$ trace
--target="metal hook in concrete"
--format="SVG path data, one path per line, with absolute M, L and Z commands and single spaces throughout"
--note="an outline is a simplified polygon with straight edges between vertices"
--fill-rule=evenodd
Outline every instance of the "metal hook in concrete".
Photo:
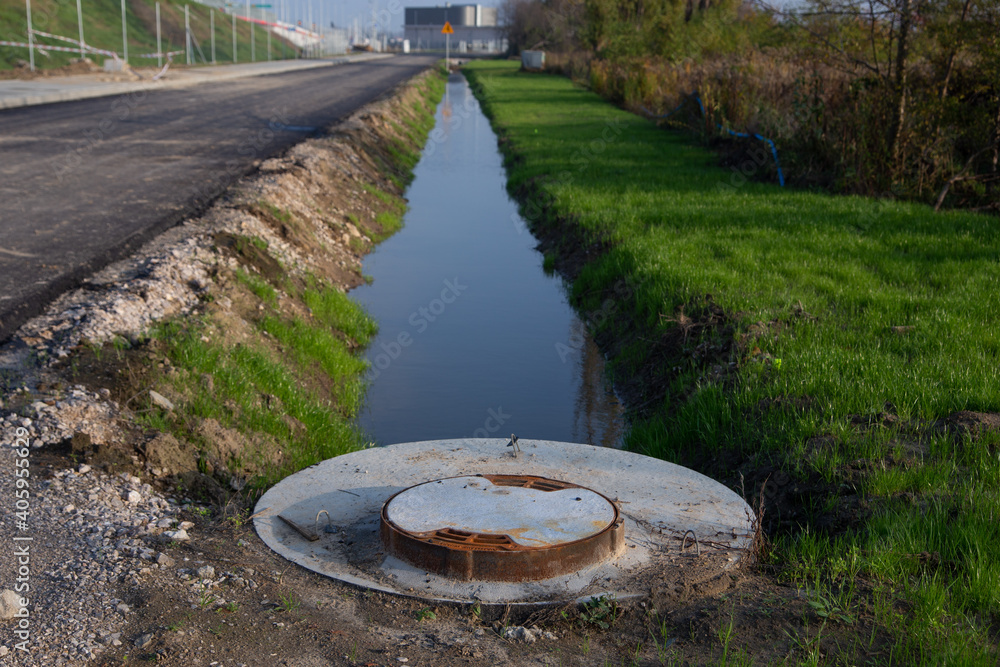
M 336 528 L 332 525 L 332 521 L 328 510 L 322 509 L 317 513 L 314 524 L 314 529 L 318 530 L 319 517 L 323 514 L 327 514 L 327 524 L 324 529 L 324 532 L 329 533 L 336 533 Z
M 682 537 L 681 550 L 682 552 L 685 548 L 687 536 L 689 534 L 691 535 L 696 546 L 696 555 L 700 557 L 700 544 L 696 535 L 693 530 L 687 529 Z
M 516 435 L 512 434 L 510 442 L 505 446 L 514 448 L 514 458 L 518 458 L 518 456 L 521 450 L 518 444 L 518 439 Z

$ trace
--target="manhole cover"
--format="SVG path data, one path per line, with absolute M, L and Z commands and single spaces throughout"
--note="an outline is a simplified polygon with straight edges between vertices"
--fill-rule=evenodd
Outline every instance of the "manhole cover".
M 683 592 L 710 585 L 738 563 L 752 544 L 754 514 L 746 502 L 728 488 L 689 469 L 634 453 L 582 444 L 521 439 L 519 456 L 513 455 L 506 438 L 440 440 L 367 449 L 333 458 L 293 474 L 268 490 L 255 507 L 254 524 L 264 543 L 284 557 L 315 572 L 350 585 L 425 600 L 497 605 L 551 605 L 608 594 L 621 598 L 647 595 L 652 587 Z
M 539 580 L 573 572 L 610 558 L 624 546 L 623 522 L 614 503 L 595 491 L 572 483 L 534 476 L 491 474 L 434 480 L 405 489 L 391 497 L 382 508 L 380 533 L 383 544 L 390 553 L 429 572 L 463 580 L 506 581 L 510 582 Z

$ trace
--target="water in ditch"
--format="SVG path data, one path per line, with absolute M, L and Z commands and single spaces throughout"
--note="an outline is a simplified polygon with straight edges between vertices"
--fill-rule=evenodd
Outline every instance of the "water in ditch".
M 364 262 L 364 272 L 375 280 L 351 293 L 379 322 L 380 333 L 366 354 L 373 367 L 366 405 L 359 419 L 362 429 L 378 444 L 465 437 L 517 437 L 619 446 L 623 435 L 623 411 L 605 376 L 603 357 L 570 306 L 560 279 L 543 272 L 543 257 L 505 189 L 505 175 L 495 136 L 463 76 L 451 75 L 435 126 L 406 195 L 410 203 L 402 231 L 381 244 Z

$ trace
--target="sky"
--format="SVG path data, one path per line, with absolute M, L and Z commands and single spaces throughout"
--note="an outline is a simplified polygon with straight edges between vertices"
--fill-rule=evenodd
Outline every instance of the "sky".
M 402 33 L 405 7 L 433 7 L 446 5 L 443 0 L 285 0 L 290 21 L 302 20 L 305 26 L 311 15 L 312 22 L 320 23 L 321 17 L 328 26 L 332 20 L 338 27 L 350 27 L 355 18 L 362 22 L 366 32 L 370 31 L 373 6 L 381 27 L 388 18 L 390 33 Z M 496 7 L 500 0 L 481 0 L 477 3 L 472 0 L 451 2 L 451 4 L 478 4 Z M 280 11 L 280 0 L 251 0 L 252 4 L 258 2 L 270 2 L 275 13 Z

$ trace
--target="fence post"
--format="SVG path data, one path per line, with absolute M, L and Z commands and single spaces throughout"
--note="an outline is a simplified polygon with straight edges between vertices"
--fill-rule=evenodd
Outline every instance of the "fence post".
M 121 0 L 122 31 L 123 45 L 123 60 L 127 65 L 128 59 L 127 31 L 126 14 L 126 4 L 125 0 Z
M 85 58 L 86 54 L 84 32 L 82 16 L 81 0 L 77 0 L 76 2 L 78 17 L 78 27 L 80 46 L 80 53 L 81 59 Z
M 156 28 L 157 50 L 157 66 L 162 68 L 162 50 L 161 31 L 160 8 L 160 3 L 156 1 L 155 6 Z
M 189 5 L 185 4 L 185 31 L 186 63 L 189 67 L 192 63 L 192 44 L 189 14 Z
M 255 58 L 254 49 L 253 50 L 254 41 L 254 37 L 253 32 L 252 25 L 249 21 L 249 0 L 245 0 L 245 6 L 244 15 L 247 22 L 250 27 L 251 49 L 251 61 L 253 62 Z
M 210 18 L 211 40 L 211 61 L 213 65 L 216 64 L 216 44 L 215 29 L 214 12 L 214 8 L 210 8 Z
M 31 0 L 26 0 L 27 27 L 29 48 L 29 59 L 30 71 L 35 72 L 34 53 L 34 48 L 33 31 L 31 9 Z
M 238 62 L 237 51 L 237 28 L 236 21 L 235 8 L 231 16 L 232 18 L 232 54 L 234 64 Z
M 266 33 L 267 37 L 267 60 L 271 62 L 271 31 L 269 26 L 265 26 Z M 262 17 L 264 13 L 262 9 Z

